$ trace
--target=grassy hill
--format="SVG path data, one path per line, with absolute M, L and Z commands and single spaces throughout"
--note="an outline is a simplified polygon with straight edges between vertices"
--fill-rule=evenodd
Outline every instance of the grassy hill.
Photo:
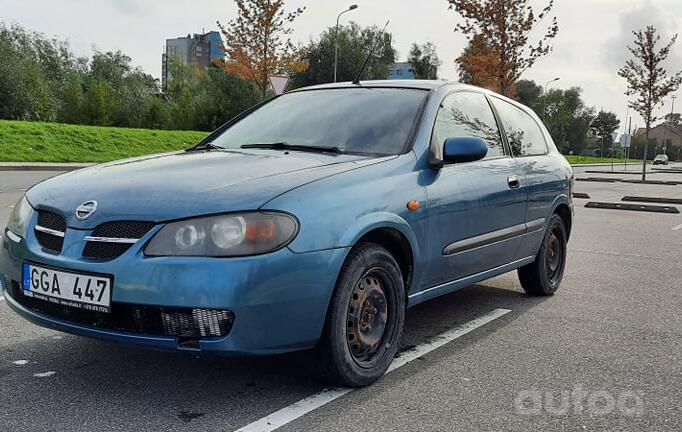
M 64 124 L 0 120 L 0 162 L 104 162 L 136 156 L 173 151 L 187 148 L 198 142 L 208 134 L 204 132 L 152 130 L 70 125 Z M 611 158 L 566 156 L 571 164 L 610 163 Z M 623 163 L 619 158 L 615 163 Z M 631 160 L 627 162 L 637 163 L 638 161 Z
M 183 149 L 195 144 L 208 134 L 204 132 L 150 130 L 68 125 L 64 124 L 0 120 L 0 162 L 103 162 L 141 155 L 166 152 Z

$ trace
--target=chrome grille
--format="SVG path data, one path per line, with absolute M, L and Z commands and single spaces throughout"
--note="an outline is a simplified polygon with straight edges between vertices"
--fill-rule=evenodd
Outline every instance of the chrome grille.
M 136 221 L 122 221 L 118 222 L 108 222 L 96 227 L 91 236 L 86 237 L 87 244 L 83 253 L 83 257 L 101 260 L 109 260 L 114 259 L 120 256 L 132 247 L 135 243 L 152 229 L 156 225 L 152 222 Z
M 92 234 L 93 237 L 117 238 L 130 239 L 138 239 L 142 237 L 156 225 L 152 222 L 132 221 L 124 221 L 122 222 L 110 222 L 102 224 L 96 227 Z
M 65 232 L 66 232 L 66 223 L 63 217 L 55 213 L 42 210 L 38 212 L 38 221 L 34 230 L 38 243 L 44 248 L 53 252 L 60 253 L 63 248 Z
M 65 219 L 61 216 L 55 213 L 47 211 L 39 211 L 38 216 L 38 225 L 52 230 L 58 231 L 62 233 L 66 231 L 66 224 Z

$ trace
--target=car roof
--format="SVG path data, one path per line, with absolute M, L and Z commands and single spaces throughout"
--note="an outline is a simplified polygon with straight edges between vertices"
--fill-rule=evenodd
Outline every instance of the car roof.
M 505 101 L 517 107 L 541 122 L 539 118 L 532 109 L 514 100 L 487 89 L 457 82 L 440 80 L 367 80 L 356 84 L 349 82 L 345 82 L 322 84 L 299 88 L 285 93 L 288 94 L 313 90 L 340 89 L 363 88 L 384 88 L 407 89 L 416 89 L 430 91 L 435 91 L 439 89 L 447 87 L 448 91 L 468 90 L 492 96 Z
M 529 110 L 529 108 L 513 100 L 485 88 L 474 86 L 452 81 L 436 80 L 369 80 L 365 81 L 361 81 L 359 85 L 351 82 L 345 82 L 322 84 L 299 88 L 286 93 L 293 93 L 313 90 L 336 89 L 367 88 L 385 88 L 408 89 L 417 89 L 431 91 L 447 87 L 452 91 L 461 90 L 468 90 L 490 95 L 503 99 L 525 110 Z
M 354 84 L 351 82 L 344 82 L 334 83 L 315 85 L 294 90 L 292 92 L 323 89 L 352 88 L 399 88 L 412 89 L 433 90 L 444 86 L 454 84 L 459 85 L 461 84 L 435 80 L 370 80 L 366 81 L 361 81 L 360 84 Z
M 332 83 L 316 85 L 295 89 L 284 94 L 288 94 L 313 90 L 340 89 L 365 88 L 383 88 L 406 89 L 416 89 L 428 91 L 435 91 L 439 89 L 446 88 L 450 91 L 466 90 L 473 91 L 495 97 L 503 100 L 515 106 L 525 112 L 539 122 L 542 122 L 534 111 L 530 108 L 518 102 L 493 91 L 480 87 L 451 81 L 437 80 L 367 80 L 356 84 L 349 82 Z

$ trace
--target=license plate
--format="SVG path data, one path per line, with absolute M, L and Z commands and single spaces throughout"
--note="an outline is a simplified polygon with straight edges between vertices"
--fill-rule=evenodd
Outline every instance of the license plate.
M 29 263 L 23 263 L 23 295 L 57 304 L 75 308 L 110 313 L 112 277 L 100 276 L 89 274 L 82 274 L 68 271 L 46 268 Z

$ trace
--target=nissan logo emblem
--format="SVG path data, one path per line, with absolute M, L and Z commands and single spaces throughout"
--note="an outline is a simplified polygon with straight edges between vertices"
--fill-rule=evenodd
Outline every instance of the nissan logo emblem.
M 86 220 L 96 211 L 97 207 L 97 201 L 87 201 L 77 207 L 75 214 L 78 220 Z

